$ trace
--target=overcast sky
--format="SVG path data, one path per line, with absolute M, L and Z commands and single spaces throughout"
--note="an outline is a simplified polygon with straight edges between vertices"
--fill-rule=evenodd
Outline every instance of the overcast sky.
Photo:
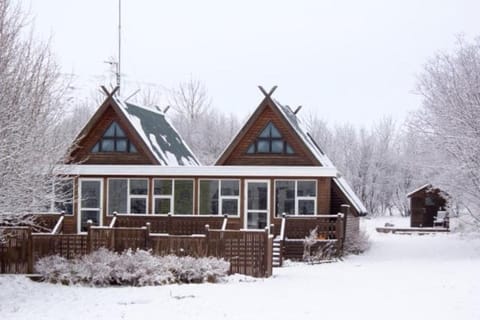
M 216 1 L 210 0 L 194 1 L 122 0 L 122 71 L 126 96 L 138 87 L 173 87 L 193 77 L 204 82 L 216 107 L 244 117 L 255 109 L 262 97 L 256 85 L 262 85 L 268 89 L 275 84 L 279 86 L 274 96 L 283 103 L 293 106 L 304 105 L 302 112 L 314 112 L 331 124 L 349 122 L 367 126 L 387 114 L 401 120 L 411 110 L 418 108 L 421 99 L 412 93 L 415 86 L 415 78 L 428 58 L 439 50 L 449 50 L 454 46 L 456 34 L 463 33 L 470 39 L 480 34 L 480 1 L 453 0 L 351 1 L 248 1 Z M 118 0 L 22 0 L 35 18 L 36 35 L 44 39 L 51 37 L 52 47 L 65 73 L 75 73 L 78 97 L 85 96 L 102 84 L 108 84 L 109 68 L 105 61 L 117 56 Z

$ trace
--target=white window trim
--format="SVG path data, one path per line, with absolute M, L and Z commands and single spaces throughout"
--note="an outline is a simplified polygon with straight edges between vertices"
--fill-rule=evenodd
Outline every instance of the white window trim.
M 103 184 L 104 183 L 102 178 L 79 178 L 78 181 L 78 207 L 77 228 L 77 232 L 80 233 L 84 234 L 87 232 L 81 231 L 81 222 L 82 210 L 89 211 L 98 211 L 99 213 L 99 226 L 103 225 Z M 82 205 L 82 198 L 81 200 L 82 192 L 82 182 L 85 181 L 93 181 L 100 182 L 100 191 L 99 208 L 83 208 Z
M 245 215 L 244 213 L 244 229 L 249 230 L 259 230 L 257 229 L 249 229 L 248 226 L 248 212 L 250 211 L 261 212 L 266 212 L 267 220 L 266 226 L 270 226 L 271 220 L 270 222 L 271 198 L 271 185 L 270 180 L 254 179 L 246 179 L 244 183 L 245 183 L 245 187 L 244 208 Z M 267 209 L 265 210 L 249 210 L 248 207 L 248 184 L 251 183 L 257 183 L 255 182 L 266 183 L 267 187 Z
M 208 178 L 198 179 L 198 197 L 197 201 L 198 205 L 198 215 L 209 217 L 209 216 L 214 217 L 222 216 L 225 215 L 221 212 L 222 206 L 222 201 L 230 199 L 237 200 L 237 214 L 235 215 L 230 214 L 228 217 L 240 217 L 240 209 L 241 189 L 240 187 L 241 183 L 240 179 L 232 179 Z M 218 181 L 219 194 L 218 209 L 218 215 L 208 214 L 202 214 L 200 211 L 200 204 L 201 200 L 200 191 L 201 193 L 200 182 L 203 181 Z M 221 195 L 222 181 L 237 181 L 239 188 L 239 195 L 231 195 L 225 196 Z
M 147 178 L 132 178 L 120 177 L 116 177 L 114 178 L 108 178 L 107 181 L 107 188 L 106 192 L 107 202 L 107 216 L 113 216 L 113 212 L 110 212 L 109 203 L 109 196 L 110 180 L 127 180 L 127 212 L 118 212 L 121 214 L 129 214 L 134 215 L 145 214 L 149 214 L 148 210 L 149 204 L 149 190 L 150 186 L 149 179 Z M 134 195 L 130 194 L 130 181 L 132 180 L 145 180 L 147 183 L 147 194 L 145 195 Z M 131 213 L 131 200 L 134 199 L 145 199 L 146 201 L 146 212 L 144 213 Z
M 170 199 L 170 214 L 176 216 L 184 216 L 189 217 L 194 215 L 194 209 L 195 187 L 195 183 L 194 179 L 184 178 L 156 178 L 152 180 L 152 191 L 153 199 L 152 214 L 165 216 L 169 214 L 155 214 L 155 199 Z M 192 214 L 174 214 L 174 202 L 175 201 L 174 197 L 175 193 L 175 181 L 192 181 L 192 208 L 191 210 Z M 172 181 L 172 195 L 155 195 L 155 191 L 154 186 L 156 180 L 168 180 Z
M 275 206 L 274 211 L 275 209 L 274 216 L 276 218 L 281 218 L 282 213 L 277 214 L 276 209 L 276 189 L 278 181 L 295 181 L 295 188 L 294 192 L 295 194 L 295 210 L 294 214 L 286 214 L 292 216 L 314 216 L 318 215 L 317 209 L 318 193 L 318 181 L 314 179 L 274 179 L 274 202 Z M 315 182 L 315 188 L 316 196 L 298 196 L 298 181 L 303 182 Z M 314 200 L 314 215 L 303 215 L 299 214 L 299 200 Z

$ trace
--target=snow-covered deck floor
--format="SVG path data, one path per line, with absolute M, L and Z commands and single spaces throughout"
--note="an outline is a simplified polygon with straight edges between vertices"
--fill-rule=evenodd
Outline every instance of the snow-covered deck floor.
M 343 262 L 313 266 L 296 264 L 274 270 L 274 278 L 252 282 L 239 281 L 244 277 L 235 276 L 226 284 L 178 285 L 141 288 L 107 288 L 103 289 L 66 286 L 35 283 L 18 276 L 0 276 L 0 318 L 5 319 L 146 319 L 153 318 L 176 319 L 337 319 L 480 319 L 480 240 L 464 239 L 454 234 L 440 234 L 416 236 L 371 233 L 372 247 L 369 252 L 361 256 L 350 257 Z M 373 222 L 369 229 L 383 222 Z

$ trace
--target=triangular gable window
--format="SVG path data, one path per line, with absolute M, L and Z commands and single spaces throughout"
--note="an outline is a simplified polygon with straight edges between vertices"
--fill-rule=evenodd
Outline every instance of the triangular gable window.
M 279 131 L 273 123 L 269 122 L 259 135 L 255 141 L 251 144 L 247 150 L 248 154 L 264 153 L 287 154 L 293 154 L 294 152 L 293 148 L 283 139 Z
M 91 151 L 94 153 L 103 152 L 123 152 L 136 153 L 137 151 L 134 145 L 130 142 L 125 133 L 117 123 L 113 122 L 107 129 L 100 140 L 95 144 Z

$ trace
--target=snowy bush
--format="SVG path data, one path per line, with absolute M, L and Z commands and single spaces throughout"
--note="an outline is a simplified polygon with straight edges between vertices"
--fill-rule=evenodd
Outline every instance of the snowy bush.
M 364 252 L 370 248 L 370 242 L 369 237 L 366 231 L 360 229 L 358 233 L 354 233 L 346 238 L 344 242 L 344 254 L 359 254 Z
M 71 260 L 56 256 L 51 256 L 40 259 L 35 266 L 36 271 L 42 275 L 44 281 L 55 283 L 69 284 L 83 284 L 93 286 L 124 285 L 140 286 L 169 284 L 174 283 L 187 283 L 216 282 L 228 273 L 230 266 L 228 261 L 211 257 L 207 258 L 179 257 L 173 255 L 160 257 L 154 256 L 149 251 L 139 250 L 134 251 L 130 249 L 120 254 L 115 253 L 103 248 L 90 254 Z
M 335 241 L 323 240 L 319 240 L 318 232 L 318 228 L 314 228 L 316 229 L 310 230 L 309 236 L 305 237 L 304 242 L 304 247 L 303 260 L 310 263 L 318 263 L 324 261 L 330 261 L 337 258 L 337 249 Z

